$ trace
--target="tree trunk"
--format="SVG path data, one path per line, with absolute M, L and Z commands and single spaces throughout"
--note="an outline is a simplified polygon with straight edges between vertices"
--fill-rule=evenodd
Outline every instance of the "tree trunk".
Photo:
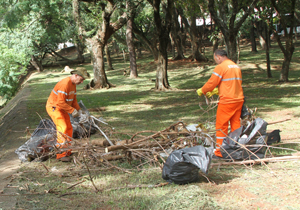
M 177 12 L 180 17 L 181 20 L 179 24 L 180 24 L 179 27 L 179 31 L 180 29 L 179 33 L 181 44 L 183 52 L 183 55 L 186 51 L 185 49 L 186 47 L 186 39 L 188 31 L 187 27 L 189 26 L 185 26 L 185 23 L 184 25 L 182 20 L 183 18 L 183 13 L 182 8 L 177 8 Z
M 261 48 L 265 50 L 266 48 L 266 35 L 265 31 L 267 27 L 267 24 L 262 20 L 258 21 L 256 21 L 256 26 L 259 39 L 259 42 L 261 46 Z
M 295 49 L 293 41 L 293 32 L 294 28 L 296 25 L 295 8 L 296 4 L 296 0 L 292 0 L 287 2 L 288 3 L 284 6 L 287 7 L 283 10 L 282 11 L 282 6 L 279 2 L 275 0 L 271 0 L 272 5 L 275 9 L 277 13 L 284 30 L 286 41 L 285 40 L 285 45 L 284 47 L 277 32 L 275 30 L 274 34 L 277 40 L 279 46 L 284 55 L 284 59 L 280 76 L 279 81 L 286 82 L 288 82 L 289 68 L 293 53 Z M 286 11 L 290 11 L 290 15 L 288 19 L 286 15 L 285 14 L 289 13 Z M 288 26 L 290 26 L 290 30 L 288 34 L 287 30 Z
M 232 61 L 236 63 L 238 62 L 237 53 L 237 44 L 236 35 L 232 33 L 233 34 L 225 35 L 224 36 L 226 45 L 228 56 Z
M 257 52 L 257 48 L 255 36 L 255 29 L 253 21 L 251 21 L 250 35 L 251 47 L 251 52 Z
M 168 80 L 167 67 L 168 65 L 167 52 L 165 51 L 164 55 L 160 53 L 159 56 L 157 68 L 156 77 L 155 89 L 158 90 L 164 90 L 170 88 L 170 86 Z
M 186 42 L 187 32 L 186 27 L 181 26 L 180 30 L 181 44 L 183 51 L 184 54 L 186 51 Z
M 266 50 L 265 48 L 266 53 L 267 69 L 267 78 L 272 78 L 271 70 L 270 61 L 270 53 L 269 55 L 270 43 L 269 45 L 270 41 L 269 28 L 267 27 L 265 27 L 265 31 L 266 45 Z
M 137 52 L 137 56 L 138 60 L 140 58 L 142 58 L 142 49 L 141 44 L 142 43 L 138 42 L 138 46 L 137 49 L 138 47 Z
M 175 43 L 174 39 L 175 39 L 174 35 L 171 31 L 170 36 L 171 50 L 172 56 L 172 60 L 175 60 L 176 55 L 175 50 Z
M 281 72 L 279 81 L 286 82 L 288 82 L 289 68 L 293 53 L 295 48 L 294 49 L 293 37 L 291 36 L 287 36 L 286 45 L 286 50 L 284 52 L 284 59 Z M 292 26 L 291 29 L 292 31 Z
M 290 81 L 288 80 L 289 70 L 290 63 L 292 56 L 287 56 L 289 57 L 284 57 L 284 62 L 283 60 L 282 68 L 279 81 L 286 82 Z
M 168 0 L 167 2 L 165 14 L 165 19 L 163 20 L 161 19 L 160 12 L 160 6 L 161 0 L 153 0 L 153 4 L 152 5 L 154 9 L 154 21 L 158 32 L 159 38 L 159 53 L 157 69 L 156 78 L 155 89 L 158 90 L 162 90 L 169 89 L 170 87 L 168 80 L 167 69 L 168 64 L 168 60 L 167 49 L 169 41 L 169 34 L 171 27 L 172 16 L 173 0 Z
M 83 56 L 84 52 L 85 46 L 83 42 L 80 39 L 80 38 L 75 37 L 74 40 L 75 40 L 75 44 L 77 52 L 77 59 L 79 63 L 84 63 L 85 61 L 84 54 Z
M 157 42 L 156 38 L 153 39 L 151 43 L 150 40 L 148 40 L 144 33 L 134 24 L 136 23 L 133 23 L 133 32 L 140 37 L 140 38 L 144 43 L 149 48 L 152 53 L 154 60 L 155 61 L 159 60 L 158 59 L 158 55 Z
M 213 39 L 213 52 L 215 52 L 218 48 L 219 44 L 219 40 L 220 39 L 217 38 Z
M 85 43 L 84 45 L 83 34 L 83 30 L 80 18 L 79 1 L 80 0 L 73 0 L 72 2 L 73 12 L 73 16 L 76 23 L 78 34 L 78 36 L 74 37 L 75 44 L 77 52 L 77 59 L 79 62 L 80 63 L 84 63 L 85 59 L 83 53 L 84 55 Z
M 111 59 L 110 52 L 108 45 L 107 43 L 105 46 L 106 61 L 107 59 L 108 70 L 114 70 L 114 68 L 113 68 Z
M 111 86 L 112 85 L 108 82 L 107 77 L 105 72 L 104 59 L 104 50 L 105 46 L 103 44 L 99 43 L 97 39 L 96 38 L 92 38 L 90 41 L 91 45 L 91 49 L 93 64 L 94 82 L 95 86 L 94 87 L 95 89 L 102 88 L 110 88 Z
M 161 34 L 159 40 L 159 54 L 157 68 L 156 76 L 156 80 L 155 89 L 158 90 L 162 90 L 169 89 L 170 87 L 168 80 L 167 68 L 168 66 L 168 58 L 167 49 L 169 41 L 167 31 L 164 32 L 166 33 Z
M 240 40 L 238 36 L 237 39 L 237 46 L 238 50 L 237 57 L 237 63 L 239 63 L 240 53 Z
M 201 46 L 201 34 L 199 34 L 197 29 L 196 22 L 196 16 L 193 16 L 191 21 L 190 32 L 191 30 L 191 35 L 192 53 L 192 60 L 196 60 L 201 62 L 202 61 L 207 61 L 206 57 L 205 57 L 200 53 L 199 49 Z
M 92 38 L 86 39 L 87 42 L 89 42 L 92 60 L 93 66 L 94 78 L 92 83 L 94 84 L 93 88 L 108 88 L 114 86 L 108 82 L 107 77 L 105 72 L 104 59 L 104 53 L 105 45 L 107 45 L 107 42 L 112 35 L 124 25 L 127 23 L 128 17 L 132 12 L 133 7 L 129 9 L 123 10 L 123 14 L 118 16 L 117 20 L 111 23 L 111 17 L 114 16 L 114 12 L 118 10 L 118 6 L 115 1 L 105 1 L 105 3 L 101 3 L 96 6 L 94 1 L 87 1 L 87 4 L 90 3 L 100 11 L 101 17 L 96 20 L 98 25 L 96 33 Z M 87 11 L 91 13 L 90 9 Z
M 35 68 L 38 72 L 42 72 L 43 70 L 42 62 L 37 59 L 34 55 L 31 55 L 31 61 L 30 62 Z
M 129 54 L 130 66 L 130 78 L 137 78 L 138 76 L 136 60 L 136 56 L 134 44 L 133 37 L 133 17 L 130 17 L 128 21 L 127 20 L 126 36 L 126 40 Z
M 180 60 L 185 58 L 183 53 L 183 49 L 182 44 L 180 33 L 180 26 L 178 20 L 178 13 L 176 9 L 174 7 L 173 12 L 173 23 L 171 27 L 171 38 L 177 50 L 177 56 L 174 55 L 173 58 L 173 60 Z M 172 46 L 173 48 L 173 45 Z
M 213 54 L 215 53 L 214 52 L 218 49 L 219 45 L 219 36 L 215 34 L 216 35 L 212 35 L 214 36 L 212 40 L 213 48 L 213 52 L 212 50 Z M 216 30 L 216 28 L 215 24 L 211 26 L 211 30 L 214 31 Z M 212 57 L 214 60 L 214 54 Z

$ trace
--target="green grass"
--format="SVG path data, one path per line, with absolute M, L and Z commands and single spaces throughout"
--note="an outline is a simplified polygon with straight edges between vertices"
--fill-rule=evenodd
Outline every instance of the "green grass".
M 255 166 L 242 166 L 214 167 L 210 169 L 208 174 L 197 183 L 186 185 L 177 185 L 173 184 L 158 188 L 151 188 L 151 186 L 165 181 L 161 178 L 161 171 L 158 167 L 146 165 L 137 170 L 138 162 L 129 163 L 126 161 L 113 163 L 118 166 L 130 170 L 131 174 L 104 167 L 96 167 L 91 168 L 93 179 L 97 187 L 104 191 L 95 193 L 93 185 L 88 179 L 88 174 L 85 167 L 76 167 L 72 164 L 64 164 L 51 159 L 43 163 L 50 169 L 48 173 L 40 163 L 25 164 L 21 172 L 14 182 L 20 186 L 28 185 L 28 189 L 19 189 L 18 208 L 29 209 L 53 209 L 61 209 L 67 206 L 73 209 L 274 209 L 281 205 L 285 209 L 296 209 L 300 206 L 296 198 L 291 193 L 297 194 L 300 185 L 294 183 L 300 167 L 298 162 L 279 163 Z M 204 99 L 198 97 L 195 91 L 207 82 L 216 64 L 188 62 L 169 62 L 168 75 L 170 84 L 173 89 L 169 91 L 159 92 L 153 90 L 155 84 L 150 80 L 155 79 L 156 71 L 156 65 L 148 54 L 144 54 L 143 59 L 138 60 L 139 79 L 131 79 L 127 76 L 123 76 L 123 70 L 129 68 L 129 63 L 124 63 L 122 56 L 113 56 L 113 64 L 114 70 L 106 71 L 109 82 L 116 85 L 114 89 L 82 90 L 83 85 L 77 87 L 78 100 L 82 100 L 88 109 L 106 107 L 106 111 L 91 113 L 98 117 L 102 117 L 119 132 L 133 134 L 139 131 L 148 130 L 159 131 L 180 120 L 188 124 L 211 122 L 215 121 L 215 108 L 207 113 L 199 108 L 199 102 L 203 103 Z M 300 81 L 300 56 L 299 43 L 296 47 L 291 66 L 289 77 L 290 83 L 278 83 L 280 72 L 275 66 L 281 66 L 282 54 L 274 42 L 271 50 L 272 70 L 273 78 L 267 78 L 265 68 L 265 52 L 261 50 L 257 53 L 252 53 L 249 46 L 242 46 L 240 67 L 242 68 L 244 91 L 249 109 L 258 108 L 256 115 L 267 121 L 277 121 L 290 116 L 291 120 L 281 124 L 269 125 L 270 129 L 282 129 L 281 135 L 298 135 L 298 119 L 300 115 L 300 95 L 299 91 Z M 46 101 L 52 89 L 56 83 L 68 75 L 60 73 L 61 68 L 52 68 L 31 76 L 27 83 L 32 91 L 27 101 L 29 129 L 35 130 L 41 118 L 48 118 L 45 108 Z M 271 148 L 272 153 L 280 155 L 289 155 L 293 151 Z M 114 189 L 129 185 L 146 185 L 150 187 L 130 189 Z M 295 144 L 285 144 L 280 147 L 299 150 L 299 146 Z M 87 181 L 71 189 L 66 189 L 71 185 L 83 180 Z M 92 66 L 86 62 L 85 66 L 92 75 Z M 294 201 L 293 203 L 283 200 L 281 194 Z M 212 58 L 212 53 L 208 47 L 206 56 Z M 268 181 L 273 192 L 266 192 Z M 129 135 L 120 135 L 122 139 L 129 138 Z M 282 192 L 276 193 L 277 186 Z M 288 170 L 289 178 L 284 174 Z M 59 197 L 65 193 L 69 195 Z M 201 106 L 208 108 L 206 104 Z M 85 80 L 84 85 L 89 82 Z M 275 172 L 278 176 L 274 177 Z

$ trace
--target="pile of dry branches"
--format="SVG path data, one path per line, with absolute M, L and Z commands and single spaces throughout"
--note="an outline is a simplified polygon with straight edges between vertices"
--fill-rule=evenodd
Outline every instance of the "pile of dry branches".
M 143 131 L 136 133 L 126 140 L 113 140 L 113 136 L 119 134 L 111 130 L 108 136 L 111 138 L 109 141 L 104 138 L 89 140 L 90 139 L 82 140 L 78 140 L 74 139 L 73 145 L 67 149 L 72 149 L 72 153 L 77 153 L 75 160 L 76 163 L 85 162 L 92 165 L 100 165 L 105 164 L 109 166 L 113 166 L 109 161 L 124 159 L 130 162 L 133 160 L 141 160 L 142 164 L 157 164 L 162 167 L 161 162 L 165 162 L 166 159 L 172 151 L 188 147 L 192 147 L 198 145 L 211 145 L 214 141 L 214 131 L 208 131 L 199 123 L 197 130 L 193 131 L 187 128 L 183 122 L 177 122 L 161 131 Z M 61 153 L 62 149 L 55 151 Z
M 79 140 L 74 138 L 71 146 L 65 149 L 56 148 L 51 154 L 60 153 L 71 148 L 76 155 L 72 156 L 75 164 L 88 166 L 103 166 L 112 167 L 127 172 L 127 170 L 115 166 L 112 161 L 121 159 L 126 160 L 130 163 L 134 160 L 137 160 L 141 163 L 137 167 L 147 164 L 159 165 L 162 168 L 165 161 L 172 151 L 188 147 L 191 147 L 199 145 L 205 145 L 210 146 L 215 144 L 215 130 L 213 129 L 208 130 L 201 124 L 194 126 L 192 130 L 184 122 L 178 122 L 160 131 L 152 131 L 148 130 L 139 132 L 132 135 L 118 133 L 110 127 L 110 129 L 104 132 L 97 126 L 103 135 L 103 138 L 93 139 L 92 140 L 88 137 Z M 268 157 L 263 159 L 237 161 L 232 159 L 231 162 L 226 161 L 211 164 L 211 166 L 219 165 L 246 164 L 254 164 L 268 162 L 291 160 L 298 159 L 298 157 L 292 156 L 281 158 L 274 158 L 270 152 L 270 146 L 266 144 L 261 146 L 267 147 Z M 205 115 L 214 115 L 215 109 L 217 105 L 213 99 L 207 100 L 198 105 Z M 245 126 L 255 119 L 256 110 L 247 110 L 251 113 L 251 117 L 243 120 L 241 124 Z M 127 135 L 127 140 L 119 140 L 118 135 Z

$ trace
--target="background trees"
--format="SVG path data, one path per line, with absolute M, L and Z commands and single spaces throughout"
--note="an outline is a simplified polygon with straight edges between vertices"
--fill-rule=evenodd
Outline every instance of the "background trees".
M 248 16 L 253 10 L 253 8 L 257 2 L 257 0 L 244 1 L 232 0 L 223 0 L 221 1 L 209 0 L 209 4 L 208 7 L 213 19 L 220 29 L 224 37 L 229 58 L 236 62 L 237 62 L 237 36 L 240 28 Z
M 109 58 L 109 47 L 114 50 L 118 44 L 126 45 L 130 56 L 131 77 L 135 78 L 139 75 L 136 63 L 136 49 L 140 55 L 141 49 L 152 52 L 153 60 L 157 62 L 157 69 L 155 89 L 162 90 L 170 88 L 167 71 L 169 55 L 172 55 L 171 59 L 188 59 L 204 62 L 211 58 L 205 57 L 204 52 L 205 45 L 213 45 L 212 41 L 209 37 L 223 38 L 230 58 L 237 62 L 238 58 L 237 46 L 238 36 L 242 38 L 252 38 L 252 52 L 256 50 L 256 42 L 253 41 L 255 37 L 260 39 L 262 46 L 266 48 L 267 77 L 272 77 L 270 65 L 273 59 L 269 57 L 270 46 L 270 37 L 274 36 L 284 55 L 281 73 L 279 80 L 287 83 L 290 63 L 294 51 L 295 27 L 300 23 L 297 12 L 300 8 L 300 0 L 266 0 L 262 1 L 254 0 L 207 0 L 187 1 L 165 0 L 130 0 L 124 1 L 102 0 L 48 0 L 34 1 L 30 0 L 8 1 L 0 0 L 0 12 L 2 47 L 2 51 L 17 52 L 14 60 L 11 65 L 18 65 L 18 68 L 10 67 L 5 71 L 12 72 L 21 67 L 26 69 L 25 73 L 33 69 L 41 72 L 48 63 L 44 62 L 44 58 L 48 55 L 64 60 L 66 64 L 91 62 L 85 59 L 84 53 L 90 51 L 94 75 L 93 82 L 95 88 L 107 88 L 115 86 L 108 81 L 105 70 L 105 53 L 109 66 L 108 70 L 113 68 Z M 70 60 L 57 53 L 57 44 L 71 41 L 77 49 L 77 59 Z M 127 30 L 116 34 L 114 41 L 107 41 L 126 24 Z M 218 47 L 218 42 L 214 42 L 214 49 Z M 186 49 L 191 49 L 188 55 Z
M 282 36 L 279 36 L 278 31 L 274 30 L 274 34 L 278 43 L 278 44 L 284 55 L 284 60 L 282 66 L 281 74 L 279 80 L 283 82 L 288 82 L 288 78 L 289 68 L 292 56 L 295 48 L 294 45 L 293 39 L 295 27 L 297 26 L 297 22 L 300 23 L 299 19 L 296 19 L 296 15 L 295 13 L 298 8 L 299 10 L 299 1 L 295 0 L 289 0 L 291 1 L 284 0 L 274 1 L 276 0 L 271 0 L 273 6 L 277 13 L 280 24 L 284 33 L 285 39 L 285 46 L 284 46 L 282 38 Z

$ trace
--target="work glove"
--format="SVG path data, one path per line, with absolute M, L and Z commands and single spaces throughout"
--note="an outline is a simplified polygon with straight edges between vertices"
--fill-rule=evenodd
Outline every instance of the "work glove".
M 200 96 L 202 96 L 203 95 L 202 88 L 201 88 L 197 90 L 197 94 Z
M 84 111 L 80 110 L 79 110 L 79 123 L 84 124 L 82 123 L 88 122 L 88 116 Z
M 218 88 L 214 88 L 213 91 L 205 93 L 207 94 L 205 95 L 209 98 L 213 96 L 214 95 L 219 95 L 219 93 Z
M 79 115 L 79 113 L 75 108 L 73 112 L 72 111 L 72 116 L 73 118 L 77 118 Z

